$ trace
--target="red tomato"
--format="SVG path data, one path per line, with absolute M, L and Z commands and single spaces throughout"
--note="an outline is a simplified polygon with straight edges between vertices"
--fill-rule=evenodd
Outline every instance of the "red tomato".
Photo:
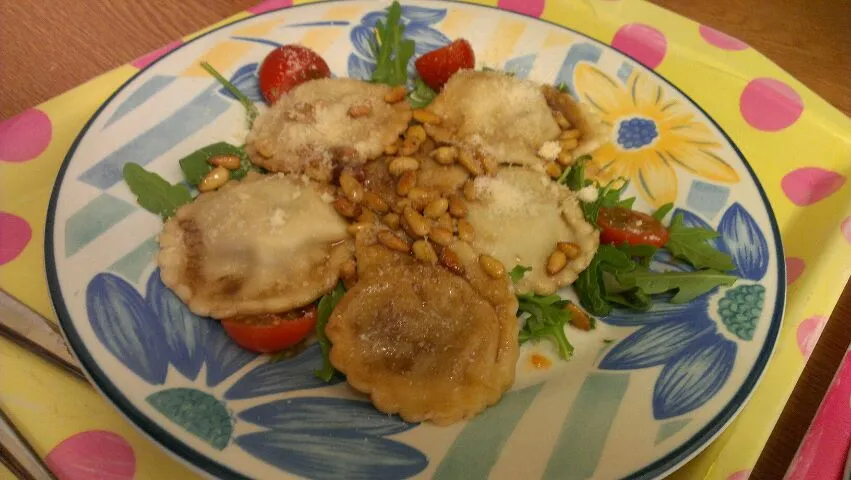
M 259 84 L 261 92 L 268 103 L 273 104 L 279 97 L 298 85 L 310 80 L 330 77 L 331 73 L 329 67 L 319 54 L 308 48 L 292 44 L 279 47 L 268 54 L 261 65 L 259 71 Z
M 619 245 L 625 243 L 633 245 L 649 245 L 661 247 L 667 242 L 668 232 L 661 222 L 647 214 L 622 207 L 600 208 L 597 220 L 598 225 L 601 229 L 600 238 L 600 243 Z
M 436 91 L 440 90 L 453 74 L 462 69 L 474 69 L 475 59 L 473 49 L 467 40 L 459 39 L 448 45 L 424 54 L 414 62 L 421 79 L 431 88 Z
M 226 332 L 237 344 L 246 349 L 261 353 L 269 353 L 283 350 L 296 344 L 305 338 L 314 330 L 316 323 L 316 307 L 312 305 L 307 307 L 282 314 L 268 314 L 234 317 L 222 320 L 222 324 Z

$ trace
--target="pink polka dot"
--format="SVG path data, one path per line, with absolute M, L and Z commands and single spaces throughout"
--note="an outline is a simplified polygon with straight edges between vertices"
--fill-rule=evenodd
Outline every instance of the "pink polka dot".
M 798 279 L 805 269 L 805 262 L 803 259 L 796 257 L 786 257 L 787 281 L 787 285 L 791 285 Z
M 846 240 L 851 244 L 851 217 L 848 217 L 841 222 L 840 228 Z
M 762 131 L 773 132 L 785 129 L 797 121 L 804 109 L 801 97 L 789 86 L 775 79 L 769 78 L 757 78 L 748 83 L 740 96 L 740 111 L 745 120 L 753 127 Z
M 258 14 L 282 8 L 289 7 L 292 5 L 292 0 L 266 0 L 261 2 L 253 7 L 248 8 L 247 11 L 254 14 Z
M 544 9 L 545 0 L 499 0 L 498 4 L 498 8 L 512 11 L 537 18 L 541 15 Z
M 703 39 L 710 44 L 721 49 L 735 51 L 743 50 L 748 48 L 748 45 L 740 40 L 705 25 L 700 25 L 699 32 Z
M 801 322 L 797 329 L 796 336 L 797 344 L 802 355 L 806 358 L 810 356 L 827 321 L 828 317 L 817 315 L 808 318 Z
M 136 461 L 134 452 L 130 444 L 122 437 L 112 432 L 97 430 L 92 430 L 76 434 L 66 439 L 52 449 L 45 459 L 46 464 L 59 480 L 130 480 L 134 478 L 136 471 Z
M 182 40 L 177 40 L 162 47 L 146 54 L 132 61 L 131 64 L 136 67 L 142 69 L 148 66 L 169 52 L 183 44 Z
M 49 117 L 38 109 L 29 109 L 9 119 L 0 121 L 0 161 L 15 162 L 23 162 L 31 160 L 40 155 L 48 146 L 52 137 L 52 126 Z
M 0 212 L 0 265 L 7 263 L 17 257 L 24 249 L 32 238 L 32 231 L 30 226 L 27 221 L 20 217 L 6 212 Z
M 750 470 L 741 470 L 734 473 L 727 477 L 727 480 L 748 480 L 749 477 L 751 472 Z
M 781 187 L 788 198 L 797 205 L 804 206 L 813 204 L 831 195 L 841 188 L 846 180 L 844 176 L 836 172 L 816 167 L 803 167 L 786 174 L 781 181 Z
M 648 25 L 635 23 L 622 26 L 615 34 L 611 44 L 616 49 L 634 58 L 649 68 L 655 68 L 661 63 L 666 53 L 667 47 L 667 41 L 664 35 L 658 30 Z

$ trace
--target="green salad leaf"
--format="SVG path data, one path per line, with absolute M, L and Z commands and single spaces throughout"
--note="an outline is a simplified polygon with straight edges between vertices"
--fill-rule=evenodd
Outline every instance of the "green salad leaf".
M 674 217 L 668 230 L 669 236 L 665 247 L 677 258 L 685 261 L 698 269 L 708 268 L 724 272 L 736 268 L 731 256 L 714 248 L 708 241 L 719 236 L 717 232 L 709 229 L 698 227 L 687 227 L 684 223 L 683 214 L 679 214 Z
M 123 177 L 126 183 L 137 199 L 137 203 L 145 209 L 153 213 L 161 216 L 164 220 L 172 216 L 180 206 L 191 202 L 192 198 L 188 188 L 182 185 L 172 185 L 156 173 L 146 171 L 143 167 L 134 163 L 126 163 L 123 168 Z
M 621 199 L 629 184 L 628 180 L 621 178 L 615 179 L 605 185 L 601 185 L 585 177 L 585 165 L 592 158 L 588 154 L 577 158 L 573 165 L 562 173 L 557 182 L 566 186 L 573 191 L 578 191 L 593 184 L 598 190 L 597 199 L 592 202 L 580 202 L 583 213 L 588 222 L 596 226 L 597 219 L 600 208 L 622 207 L 631 208 L 635 198 Z
M 222 75 L 213 67 L 208 62 L 202 61 L 199 65 L 212 76 L 224 87 L 238 99 L 245 109 L 246 111 L 249 127 L 251 127 L 255 118 L 259 115 L 259 111 L 252 101 L 234 85 Z
M 326 382 L 330 382 L 336 371 L 331 363 L 329 358 L 331 347 L 331 343 L 325 333 L 325 328 L 335 307 L 342 298 L 346 291 L 345 287 L 341 281 L 333 290 L 323 296 L 318 303 L 317 314 L 316 333 L 322 354 L 323 362 L 323 367 L 313 372 L 318 378 Z
M 574 285 L 577 294 L 583 307 L 592 314 L 600 316 L 609 314 L 611 310 L 605 281 L 606 274 L 616 277 L 621 274 L 631 272 L 637 268 L 636 262 L 631 259 L 629 254 L 611 245 L 601 245 L 588 267 L 578 277 Z M 609 287 L 610 292 L 614 289 Z
M 214 167 L 208 162 L 212 157 L 234 155 L 240 157 L 240 168 L 230 171 L 230 178 L 236 180 L 243 178 L 252 167 L 248 156 L 243 149 L 230 144 L 226 142 L 218 142 L 199 149 L 183 158 L 179 162 L 180 166 L 187 181 L 193 185 L 197 185 Z
M 570 322 L 571 312 L 565 308 L 570 303 L 557 295 L 544 296 L 533 294 L 517 295 L 519 303 L 517 315 L 528 314 L 519 334 L 519 342 L 522 344 L 528 341 L 538 341 L 544 339 L 548 339 L 554 342 L 561 357 L 566 360 L 572 356 L 574 348 L 567 339 L 564 330 L 566 325 Z
M 674 204 L 669 202 L 669 203 L 663 205 L 656 210 L 652 215 L 652 217 L 661 222 L 665 217 L 673 208 Z
M 408 98 L 410 103 L 413 108 L 418 109 L 424 108 L 430 104 L 438 94 L 428 86 L 421 78 L 417 77 L 414 82 L 414 89 L 409 94 Z
M 635 287 L 648 295 L 659 294 L 676 290 L 676 294 L 671 298 L 670 303 L 686 303 L 720 285 L 732 285 L 736 280 L 735 276 L 712 270 L 702 270 L 691 272 L 653 272 L 642 269 L 617 276 L 619 283 L 626 287 Z
M 533 268 L 529 266 L 517 265 L 509 272 L 509 276 L 512 282 L 516 283 L 522 280 L 526 273 Z
M 415 45 L 413 40 L 403 38 L 405 27 L 401 20 L 401 5 L 395 0 L 387 10 L 387 15 L 384 21 L 379 20 L 376 24 L 375 30 L 377 38 L 372 47 L 376 55 L 376 65 L 371 78 L 372 82 L 385 84 L 394 86 L 406 84 L 408 79 L 407 68 L 408 62 L 414 54 Z

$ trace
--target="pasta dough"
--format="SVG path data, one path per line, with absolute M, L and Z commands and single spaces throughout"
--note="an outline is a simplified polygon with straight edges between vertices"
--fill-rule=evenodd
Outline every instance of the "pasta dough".
M 385 146 L 394 142 L 407 126 L 412 114 L 407 100 L 390 105 L 383 99 L 392 87 L 345 78 L 314 80 L 300 85 L 287 94 L 280 97 L 277 102 L 257 118 L 246 140 L 246 149 L 254 163 L 271 171 L 300 174 L 305 173 L 315 180 L 329 183 L 337 167 L 360 165 L 382 153 Z M 357 114 L 353 108 L 361 108 Z
M 198 315 L 222 318 L 238 315 L 284 312 L 310 303 L 334 286 L 338 280 L 340 266 L 352 256 L 352 242 L 348 237 L 345 223 L 310 182 L 278 174 L 264 177 L 253 176 L 241 182 L 232 182 L 216 192 L 202 194 L 192 203 L 181 207 L 173 217 L 166 222 L 160 237 L 160 251 L 158 258 L 163 282 Z

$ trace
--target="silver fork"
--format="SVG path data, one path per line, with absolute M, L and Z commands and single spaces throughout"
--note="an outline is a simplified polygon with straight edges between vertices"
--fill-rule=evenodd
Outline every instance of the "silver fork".
M 82 369 L 68 349 L 57 327 L 51 322 L 4 291 L 0 289 L 0 334 L 33 353 L 51 362 L 82 380 L 87 381 Z M 27 480 L 52 480 L 56 478 L 5 412 L 0 407 L 0 461 L 18 477 Z

